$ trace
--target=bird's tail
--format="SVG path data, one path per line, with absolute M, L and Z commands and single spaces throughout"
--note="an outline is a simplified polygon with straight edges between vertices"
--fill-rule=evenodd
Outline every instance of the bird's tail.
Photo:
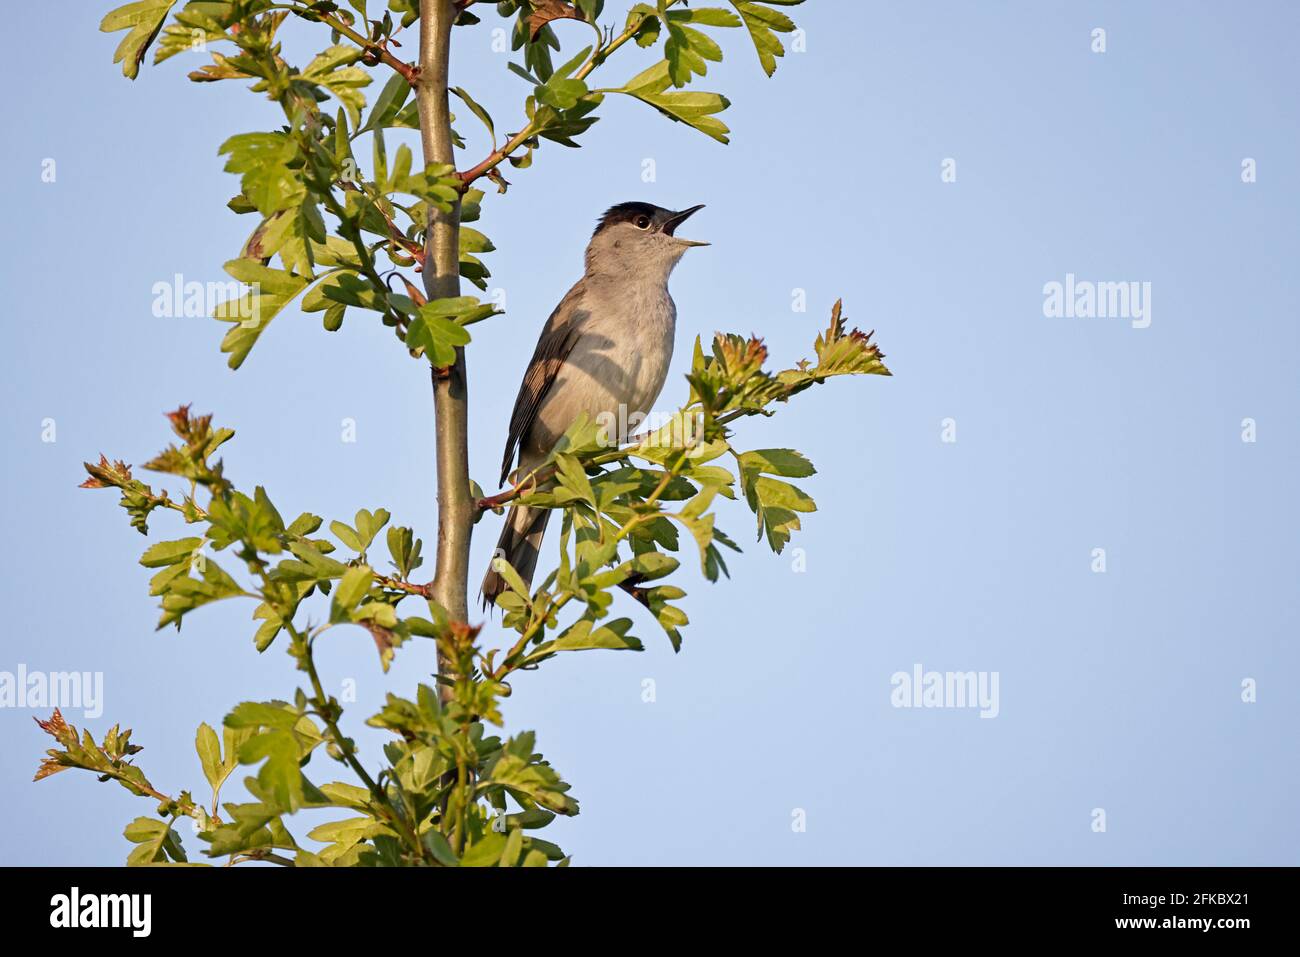
M 513 506 L 509 510 L 493 558 L 502 557 L 517 571 L 526 585 L 530 585 L 536 568 L 541 543 L 550 514 L 550 509 Z M 491 608 L 498 596 L 508 590 L 509 586 L 495 568 L 490 565 L 481 585 L 481 594 L 484 608 Z

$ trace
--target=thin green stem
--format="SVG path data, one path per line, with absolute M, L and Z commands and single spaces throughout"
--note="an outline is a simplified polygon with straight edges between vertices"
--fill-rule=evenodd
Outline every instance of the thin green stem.
M 351 742 L 342 732 L 337 722 L 339 709 L 326 694 L 314 661 L 311 639 L 304 637 L 290 621 L 285 621 L 285 627 L 299 652 L 298 659 L 307 674 L 313 690 L 314 698 L 313 703 L 344 760 L 366 787 L 382 816 L 401 832 L 415 851 L 423 858 L 425 851 L 412 825 L 398 811 L 385 791 L 379 786 L 360 761 Z
M 505 658 L 492 675 L 493 680 L 498 681 L 519 668 L 519 664 L 516 660 L 526 649 L 529 643 L 552 615 L 564 607 L 574 597 L 571 592 L 550 600 L 542 614 L 535 616 L 507 654 Z
M 268 10 L 286 10 L 306 19 L 320 21 L 365 51 L 371 54 L 406 78 L 409 83 L 415 84 L 418 68 L 402 61 L 389 51 L 385 45 L 373 41 L 354 30 L 337 17 L 301 6 L 290 4 L 274 4 L 264 8 Z

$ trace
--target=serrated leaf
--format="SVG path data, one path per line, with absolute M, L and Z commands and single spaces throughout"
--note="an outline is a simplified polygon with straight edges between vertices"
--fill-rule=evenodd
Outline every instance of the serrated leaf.
M 470 341 L 470 334 L 462 325 L 448 316 L 456 314 L 462 299 L 478 303 L 470 297 L 460 297 L 460 300 L 437 300 L 426 303 L 420 307 L 417 316 L 411 320 L 406 337 L 407 346 L 417 355 L 424 355 L 436 368 L 444 368 L 453 364 L 455 360 L 455 348 L 467 345 Z
M 279 727 L 255 735 L 239 747 L 239 761 L 244 764 L 262 763 L 256 778 L 260 790 L 280 811 L 291 812 L 300 808 L 303 797 L 303 777 L 299 764 L 301 754 L 298 742 L 291 731 Z
M 267 727 L 292 728 L 300 719 L 300 715 L 284 702 L 274 701 L 270 702 L 241 702 L 227 714 L 223 721 L 224 726 L 233 730 L 252 729 Z
M 640 640 L 627 634 L 633 623 L 629 618 L 620 618 L 598 626 L 595 622 L 585 618 L 576 622 L 555 639 L 540 644 L 525 659 L 525 664 L 532 664 L 556 652 L 601 649 L 643 651 L 644 647 Z
M 759 476 L 755 482 L 755 488 L 760 502 L 767 507 L 779 507 L 801 512 L 812 512 L 816 510 L 816 506 L 812 498 L 794 485 L 765 476 Z
M 229 137 L 219 148 L 219 154 L 229 156 L 224 171 L 240 174 L 242 195 L 267 217 L 298 204 L 306 197 L 306 187 L 300 178 L 300 173 L 289 165 L 299 157 L 299 147 L 288 134 L 281 132 L 250 132 Z
M 720 94 L 704 92 L 669 91 L 668 87 L 673 84 L 668 61 L 661 61 L 635 77 L 623 87 L 609 92 L 620 92 L 634 97 L 652 106 L 671 119 L 684 123 L 723 143 L 729 142 L 727 126 L 712 115 L 727 109 L 730 100 Z
M 246 259 L 236 259 L 225 263 L 227 274 L 251 288 L 236 300 L 218 305 L 214 318 L 233 324 L 221 342 L 221 351 L 230 355 L 228 364 L 232 369 L 240 367 L 262 333 L 279 312 L 306 287 L 310 279 L 282 270 L 277 270 Z
M 790 449 L 760 449 L 742 453 L 739 457 L 742 467 L 761 473 L 786 477 L 807 477 L 815 474 L 816 470 L 810 461 L 798 451 Z
M 740 15 L 750 34 L 764 72 L 770 77 L 776 70 L 776 58 L 784 56 L 785 50 L 776 33 L 788 33 L 796 30 L 795 25 L 789 17 L 778 11 L 769 8 L 773 5 L 792 6 L 800 4 L 804 0 L 763 0 L 759 3 L 752 0 L 731 0 L 732 4 Z
M 141 64 L 148 49 L 158 34 L 176 0 L 139 0 L 111 11 L 102 18 L 99 28 L 101 32 L 129 31 L 116 49 L 113 62 L 122 62 L 124 75 L 132 80 L 136 78 Z
M 188 563 L 203 541 L 198 536 L 177 540 L 157 543 L 148 548 L 138 562 L 146 568 L 159 568 Z

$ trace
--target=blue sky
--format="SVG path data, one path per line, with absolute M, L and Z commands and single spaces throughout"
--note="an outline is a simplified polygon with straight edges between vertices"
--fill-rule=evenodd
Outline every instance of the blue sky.
M 1289 3 L 811 3 L 795 12 L 807 39 L 767 81 L 739 31 L 701 85 L 730 97 L 727 148 L 630 102 L 611 101 L 578 152 L 547 144 L 504 196 L 488 196 L 480 225 L 500 248 L 487 258 L 508 315 L 477 326 L 470 356 L 473 476 L 491 486 L 515 389 L 544 317 L 578 275 L 593 220 L 611 203 L 636 198 L 675 208 L 706 202 L 690 233 L 715 245 L 689 253 L 673 278 L 680 339 L 663 404 L 675 404 L 693 336 L 725 330 L 763 335 L 777 363 L 805 356 L 837 297 L 853 323 L 875 330 L 895 377 L 834 382 L 739 430 L 738 447 L 799 447 L 819 469 L 804 485 L 821 506 L 783 556 L 754 543 L 749 511 L 725 506 L 718 521 L 746 547 L 717 586 L 687 575 L 689 627 L 679 656 L 640 610 L 629 609 L 649 650 L 572 656 L 516 680 L 506 727 L 538 729 L 540 747 L 573 785 L 583 813 L 552 830 L 579 864 L 1300 864 L 1293 737 L 1300 726 L 1297 573 L 1297 293 L 1299 10 Z M 191 616 L 181 633 L 157 632 L 138 536 L 108 493 L 79 492 L 80 463 L 103 452 L 138 464 L 166 442 L 164 411 L 186 401 L 237 431 L 225 464 L 239 485 L 264 484 L 283 511 L 346 518 L 382 505 L 430 542 L 434 525 L 429 377 L 383 330 L 352 315 L 338 335 L 293 308 L 277 318 L 240 371 L 226 369 L 217 322 L 152 315 L 152 286 L 175 275 L 215 282 L 251 227 L 223 207 L 238 187 L 215 152 L 226 136 L 275 124 L 275 107 L 233 84 L 190 85 L 184 56 L 127 82 L 110 60 L 118 39 L 95 31 L 105 4 L 30 3 L 28 29 L 55 42 L 15 45 L 1 67 L 10 86 L 3 265 L 7 297 L 1 577 L 7 619 L 0 670 L 103 672 L 106 713 L 89 727 L 133 726 L 147 773 L 165 791 L 200 786 L 192 730 L 241 700 L 288 696 L 298 680 L 287 655 L 254 651 L 249 605 L 225 603 Z M 150 805 L 77 772 L 30 783 L 45 742 L 25 708 L 0 707 L 0 809 L 14 821 L 2 863 L 121 863 L 128 849 L 120 828 Z M 428 675 L 424 648 L 408 644 L 385 677 L 365 633 L 340 630 L 320 654 L 327 686 L 356 682 L 358 718 Z M 452 74 L 511 131 L 526 89 L 491 48 L 490 18 L 457 35 Z M 1149 323 L 1045 316 L 1045 284 L 1081 281 L 1150 283 Z M 999 709 L 893 707 L 891 677 L 914 668 L 998 675 Z M 602 68 L 612 85 L 646 66 L 632 49 Z M 476 534 L 473 568 L 485 564 L 500 521 L 489 515 Z M 310 26 L 293 23 L 290 55 L 309 54 Z M 487 149 L 476 123 L 464 118 L 471 162 Z M 572 50 L 587 43 L 585 27 L 561 26 Z M 352 724 L 372 760 L 383 739 Z M 342 420 L 355 420 L 357 442 L 341 442 Z

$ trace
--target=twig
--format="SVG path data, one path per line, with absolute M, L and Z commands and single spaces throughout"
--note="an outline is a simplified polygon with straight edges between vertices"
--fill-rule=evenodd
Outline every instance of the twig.
M 364 51 L 371 54 L 403 76 L 412 87 L 417 83 L 419 72 L 418 66 L 404 62 L 390 52 L 384 44 L 373 41 L 354 30 L 338 18 L 329 14 L 290 4 L 273 4 L 264 9 L 284 9 L 306 19 L 323 22 L 336 32 L 350 40 Z
M 463 187 L 467 187 L 479 178 L 489 173 L 503 162 L 526 141 L 537 133 L 534 122 L 530 123 L 513 135 L 499 148 L 493 151 L 479 163 L 472 167 L 456 174 L 461 180 Z M 573 74 L 573 79 L 584 80 L 613 53 L 634 37 L 651 14 L 646 14 L 625 28 L 623 32 L 612 39 L 603 47 L 597 47 L 590 58 Z M 679 0 L 668 0 L 667 7 L 675 5 Z
M 404 835 L 410 845 L 421 857 L 425 857 L 425 849 L 412 824 L 406 821 L 393 805 L 386 792 L 379 786 L 359 760 L 350 739 L 344 736 L 337 723 L 337 707 L 326 694 L 313 658 L 310 639 L 303 636 L 290 621 L 285 621 L 285 627 L 296 646 L 302 650 L 299 659 L 309 678 L 315 698 L 314 702 L 317 712 L 325 723 L 343 759 L 363 783 L 371 795 L 379 812 Z
M 375 583 L 381 586 L 392 590 L 401 591 L 429 599 L 432 595 L 432 582 L 425 584 L 418 584 L 404 581 L 387 576 L 376 575 L 374 579 Z

